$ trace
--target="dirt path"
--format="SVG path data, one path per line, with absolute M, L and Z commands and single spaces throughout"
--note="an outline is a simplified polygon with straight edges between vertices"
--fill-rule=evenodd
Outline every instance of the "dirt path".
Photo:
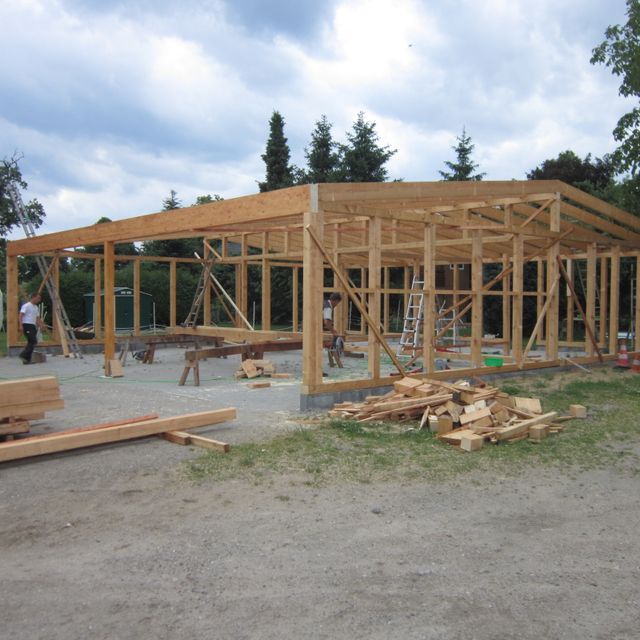
M 246 481 L 189 483 L 182 474 L 182 462 L 201 453 L 154 438 L 0 465 L 0 600 L 2 604 L 2 637 L 14 640 L 237 639 L 482 639 L 599 638 L 608 640 L 637 638 L 640 625 L 640 563 L 638 551 L 640 477 L 633 469 L 575 473 L 528 468 L 518 478 L 496 478 L 489 474 L 461 477 L 456 482 L 309 486 L 299 477 L 279 477 L 256 485 Z M 230 361 L 212 362 L 203 387 L 176 387 L 184 354 L 161 353 L 162 367 L 132 364 L 123 380 L 101 379 L 99 361 L 88 358 L 81 363 L 54 358 L 36 371 L 59 375 L 67 407 L 36 426 L 39 433 L 157 411 L 164 416 L 231 405 L 239 408 L 237 422 L 210 428 L 211 436 L 233 443 L 264 439 L 290 428 L 299 393 L 295 383 L 281 384 L 265 392 L 251 392 L 230 377 L 236 365 Z M 17 362 L 3 360 L 2 376 L 27 375 Z
M 4 637 L 20 640 L 164 638 L 444 638 L 635 638 L 640 624 L 639 563 L 636 546 L 640 520 L 638 475 L 594 471 L 570 476 L 536 470 L 516 479 L 468 478 L 457 483 L 310 487 L 291 477 L 256 486 L 243 481 L 192 485 L 177 474 L 178 458 L 195 454 L 157 439 L 1 467 L 0 562 Z

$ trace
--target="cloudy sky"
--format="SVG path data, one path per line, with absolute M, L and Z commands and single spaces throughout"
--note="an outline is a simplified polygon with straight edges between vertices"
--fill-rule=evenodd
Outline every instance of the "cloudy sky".
M 0 4 L 0 154 L 4 157 L 22 153 L 21 170 L 30 187 L 24 199 L 39 198 L 48 213 L 43 233 L 94 223 L 101 215 L 116 219 L 157 211 L 173 188 L 184 205 L 192 204 L 198 195 L 216 193 L 226 198 L 257 192 L 256 181 L 264 179 L 263 154 L 272 110 L 282 112 L 294 163 L 304 166 L 304 150 L 316 122 L 324 113 L 333 125 L 334 139 L 343 141 L 359 111 L 376 124 L 381 143 L 399 150 L 389 164 L 391 176 L 412 180 L 437 180 L 464 125 L 475 144 L 474 158 L 488 179 L 524 179 L 527 171 L 566 149 L 600 157 L 614 148 L 611 130 L 630 104 L 617 95 L 619 82 L 606 67 L 589 65 L 591 49 L 602 41 L 607 25 L 625 23 L 625 0 L 178 0 L 3 0 Z

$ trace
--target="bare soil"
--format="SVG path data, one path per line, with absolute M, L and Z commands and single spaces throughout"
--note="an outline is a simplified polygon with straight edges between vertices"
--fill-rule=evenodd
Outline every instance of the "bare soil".
M 171 638 L 482 639 L 533 638 L 637 639 L 640 626 L 639 494 L 640 476 L 631 469 L 588 471 L 527 469 L 515 478 L 478 474 L 438 483 L 425 482 L 309 485 L 299 476 L 277 476 L 255 484 L 245 480 L 193 483 L 185 476 L 183 462 L 202 452 L 151 438 L 0 465 L 0 596 L 2 603 L 2 637 L 18 640 Z M 215 361 L 201 387 L 176 387 L 181 355 L 166 351 L 155 366 L 131 364 L 122 380 L 101 379 L 98 357 L 80 363 L 51 357 L 46 364 L 24 368 L 13 359 L 0 361 L 2 378 L 51 373 L 60 374 L 67 408 L 35 426 L 36 433 L 158 411 L 162 416 L 225 406 L 238 406 L 238 421 L 205 430 L 213 437 L 231 442 L 266 439 L 296 424 L 298 387 L 293 381 L 253 392 L 229 376 L 237 363 Z

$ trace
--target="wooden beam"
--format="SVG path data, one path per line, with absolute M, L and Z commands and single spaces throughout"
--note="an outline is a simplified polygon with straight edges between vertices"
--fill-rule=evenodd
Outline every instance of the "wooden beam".
M 546 341 L 547 357 L 550 359 L 557 359 L 558 355 L 559 327 L 559 293 L 557 287 L 551 292 L 551 286 L 556 280 L 559 270 L 557 259 L 559 255 L 559 245 L 555 244 L 548 249 L 547 256 L 547 290 L 551 299 L 546 318 Z M 560 194 L 550 207 L 550 230 L 556 232 L 560 231 Z
M 436 309 L 435 289 L 436 285 L 436 263 L 435 259 L 437 236 L 436 226 L 428 223 L 424 225 L 424 244 L 423 263 L 424 267 L 423 280 L 423 351 L 422 355 L 424 368 L 427 373 L 435 371 L 435 350 L 434 340 L 436 325 L 435 315 Z
M 141 314 L 140 303 L 141 299 L 140 284 L 140 261 L 133 262 L 133 286 L 134 294 L 133 305 L 134 303 L 133 311 L 134 315 L 133 319 L 134 323 L 134 335 L 140 335 L 140 320 Z
M 7 253 L 6 261 L 7 269 L 7 294 L 6 307 L 7 311 L 6 320 L 8 345 L 17 345 L 19 341 L 19 295 L 18 272 L 17 257 L 11 256 Z
M 318 205 L 318 185 L 311 185 L 309 209 L 304 215 L 304 223 L 308 233 L 304 234 L 303 245 L 303 309 L 303 390 L 322 384 L 322 335 L 323 285 L 322 236 L 324 229 L 324 216 Z M 318 233 L 317 242 L 311 234 Z
M 104 317 L 105 321 L 104 338 L 104 375 L 108 376 L 110 372 L 110 365 L 109 361 L 115 358 L 115 315 L 114 268 L 114 242 L 104 242 Z
M 94 307 L 93 312 L 94 334 L 95 338 L 100 339 L 103 333 L 102 298 L 102 266 L 103 262 L 101 258 L 96 258 L 94 261 Z
M 169 317 L 170 327 L 173 327 L 177 326 L 177 264 L 175 259 L 170 262 L 170 283 L 169 302 L 170 300 Z
M 609 272 L 609 258 L 604 255 L 601 255 L 600 260 L 600 294 L 599 298 L 600 304 L 599 314 L 600 318 L 599 325 L 599 334 L 598 338 L 600 347 L 605 349 L 606 345 L 608 309 L 608 294 Z
M 271 269 L 269 260 L 263 258 L 262 263 L 262 293 L 261 297 L 262 317 L 261 328 L 264 330 L 270 330 L 271 326 Z
M 372 292 L 367 295 L 369 313 L 375 323 L 380 327 L 380 302 L 381 248 L 381 218 L 370 218 L 368 224 L 369 242 L 368 287 Z M 380 376 L 380 345 L 374 333 L 369 331 L 368 340 L 368 367 L 369 377 L 376 378 Z
M 212 323 L 211 312 L 211 296 L 213 284 L 211 279 L 207 278 L 203 284 L 204 288 L 202 305 L 203 307 L 203 325 L 207 326 Z M 213 254 L 219 262 L 222 258 L 204 238 L 203 240 L 203 257 L 206 262 Z
M 611 260 L 610 283 L 609 323 L 609 354 L 617 353 L 618 345 L 618 333 L 620 329 L 619 316 L 620 284 L 620 248 L 616 246 L 612 248 Z
M 517 364 L 522 364 L 523 335 L 524 267 L 523 237 L 517 234 L 513 239 L 513 266 L 512 289 L 513 293 L 512 306 L 512 329 L 511 354 L 514 358 Z
M 232 408 L 221 409 L 172 417 L 155 419 L 142 422 L 93 430 L 49 435 L 43 438 L 19 440 L 0 444 L 0 462 L 8 461 L 102 444 L 116 442 L 149 436 L 168 431 L 183 430 L 207 426 L 231 420 L 236 417 L 236 410 Z
M 477 367 L 482 366 L 482 346 L 483 324 L 483 254 L 482 231 L 476 230 L 471 232 L 472 240 L 472 265 L 471 269 L 472 283 L 472 328 L 471 351 L 471 361 Z
M 299 328 L 299 273 L 300 269 L 297 267 L 292 267 L 292 314 L 293 332 L 297 332 Z
M 170 235 L 174 237 L 196 237 L 206 235 L 218 228 L 249 221 L 255 225 L 261 221 L 287 217 L 304 212 L 308 202 L 309 185 L 296 187 L 209 203 L 120 220 L 67 231 L 53 233 L 8 243 L 7 251 L 12 255 L 31 255 L 59 249 L 103 243 L 107 241 L 124 242 L 144 240 L 152 237 L 161 238 Z
M 587 321 L 591 326 L 595 333 L 596 325 L 596 284 L 597 274 L 596 270 L 597 250 L 596 244 L 592 243 L 587 248 L 587 252 L 586 287 L 586 301 L 587 307 L 586 311 Z M 593 356 L 595 352 L 594 344 L 588 339 L 588 335 L 585 328 L 585 351 L 588 356 Z

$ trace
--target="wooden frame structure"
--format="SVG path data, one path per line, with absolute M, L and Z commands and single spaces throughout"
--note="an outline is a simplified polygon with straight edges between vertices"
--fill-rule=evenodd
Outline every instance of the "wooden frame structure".
M 71 255 L 74 247 L 103 244 L 104 255 L 94 256 L 97 291 L 104 280 L 105 364 L 115 355 L 113 288 L 115 261 L 134 261 L 135 307 L 139 309 L 140 261 L 154 258 L 114 255 L 114 244 L 155 239 L 197 237 L 220 242 L 220 262 L 235 266 L 235 328 L 210 327 L 210 290 L 205 300 L 204 326 L 180 330 L 176 316 L 176 267 L 185 259 L 161 258 L 170 264 L 171 329 L 247 342 L 301 338 L 303 342 L 303 396 L 387 386 L 403 368 L 385 342 L 390 326 L 390 298 L 407 300 L 411 273 L 422 273 L 425 308 L 423 365 L 428 374 L 447 376 L 450 372 L 436 371 L 437 341 L 446 331 L 442 318 L 470 318 L 468 349 L 462 356 L 469 363 L 464 372 L 487 371 L 484 361 L 483 303 L 490 295 L 500 301 L 502 320 L 501 342 L 507 370 L 558 365 L 560 347 L 580 347 L 585 355 L 576 360 L 584 363 L 601 356 L 615 357 L 620 327 L 620 261 L 632 260 L 639 281 L 640 219 L 560 181 L 463 182 L 325 184 L 306 185 L 153 214 L 10 242 L 7 249 L 9 347 L 17 345 L 18 284 L 17 261 L 18 255 Z M 368 377 L 360 380 L 324 381 L 322 375 L 322 297 L 335 289 L 355 304 L 367 322 L 359 337 L 367 341 Z M 291 268 L 293 283 L 291 318 L 293 331 L 271 331 L 271 270 L 274 266 Z M 248 316 L 248 266 L 258 264 L 262 274 L 262 315 L 260 331 L 248 330 L 240 316 Z M 538 319 L 529 343 L 524 347 L 523 308 L 534 301 Z M 635 350 L 640 350 L 640 305 L 636 295 L 629 334 L 635 336 Z M 438 269 L 451 268 L 453 281 L 445 288 L 436 285 Z M 337 307 L 336 327 L 343 332 L 347 327 L 347 304 Z M 526 265 L 536 265 L 536 290 L 525 287 Z M 403 269 L 402 288 L 390 287 L 391 269 Z M 572 282 L 577 272 L 582 273 L 584 310 Z M 535 361 L 528 357 L 533 340 L 544 347 L 544 355 Z M 458 265 L 470 271 L 469 287 L 461 288 Z M 584 340 L 575 340 L 577 325 L 584 326 Z M 355 271 L 360 274 L 358 287 L 348 277 Z M 497 275 L 489 280 L 486 267 L 492 264 Z M 387 357 L 395 367 L 383 375 Z M 436 308 L 436 299 L 446 301 L 446 310 Z M 302 302 L 297 291 L 302 277 Z M 561 325 L 565 326 L 563 342 L 560 338 Z

